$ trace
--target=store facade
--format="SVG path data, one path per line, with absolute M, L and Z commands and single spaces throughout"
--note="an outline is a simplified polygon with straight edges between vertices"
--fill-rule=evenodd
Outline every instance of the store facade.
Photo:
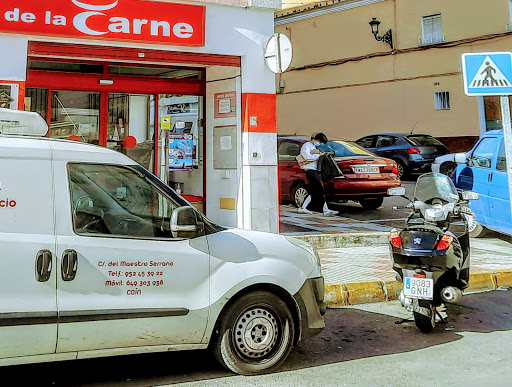
M 274 74 L 266 68 L 263 55 L 266 42 L 274 34 L 273 11 L 281 6 L 277 1 L 215 3 L 135 0 L 55 0 L 37 4 L 28 0 L 6 0 L 0 6 L 0 50 L 4 54 L 0 66 L 0 104 L 7 108 L 37 111 L 48 121 L 50 137 L 83 141 L 123 152 L 167 182 L 215 221 L 224 225 L 278 233 L 278 213 L 275 85 Z

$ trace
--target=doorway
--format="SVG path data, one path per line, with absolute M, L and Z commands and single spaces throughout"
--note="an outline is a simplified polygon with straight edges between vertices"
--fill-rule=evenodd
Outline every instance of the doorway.
M 29 58 L 25 106 L 25 110 L 38 112 L 47 121 L 50 128 L 49 137 L 74 140 L 107 147 L 125 154 L 162 179 L 182 194 L 194 199 L 197 208 L 201 209 L 204 196 L 204 165 L 203 161 L 204 137 L 202 130 L 205 82 L 204 69 L 174 67 L 170 66 L 132 65 L 127 64 L 83 62 L 50 58 Z M 179 144 L 182 149 L 174 149 L 173 145 Z

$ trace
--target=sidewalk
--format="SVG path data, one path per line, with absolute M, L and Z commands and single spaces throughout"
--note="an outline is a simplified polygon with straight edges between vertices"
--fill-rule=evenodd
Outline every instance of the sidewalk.
M 392 269 L 389 256 L 389 249 L 387 243 L 387 233 L 371 233 L 369 234 L 320 235 L 305 235 L 298 237 L 311 243 L 317 247 L 322 261 L 322 269 L 326 284 L 326 301 L 329 307 L 343 306 L 373 302 L 379 302 L 397 299 L 403 285 L 395 279 L 395 273 Z M 501 286 L 506 287 L 512 287 L 512 244 L 499 238 L 478 238 L 471 240 L 471 250 L 470 287 L 465 292 L 470 292 L 495 289 Z

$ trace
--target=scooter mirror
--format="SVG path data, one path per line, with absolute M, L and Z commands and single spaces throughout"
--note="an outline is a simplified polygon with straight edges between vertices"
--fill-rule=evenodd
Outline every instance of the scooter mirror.
M 465 164 L 467 160 L 466 155 L 465 153 L 456 153 L 454 157 L 456 163 L 461 164 Z
M 471 191 L 463 191 L 462 196 L 463 200 L 476 200 L 479 198 L 479 194 L 475 192 Z
M 406 192 L 405 187 L 392 187 L 394 188 L 389 188 L 387 192 L 389 196 L 404 196 Z

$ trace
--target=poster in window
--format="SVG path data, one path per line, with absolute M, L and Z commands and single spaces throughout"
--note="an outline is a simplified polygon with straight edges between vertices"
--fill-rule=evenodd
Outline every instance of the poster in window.
M 193 140 L 193 134 L 169 132 L 169 170 L 192 170 L 195 156 Z

